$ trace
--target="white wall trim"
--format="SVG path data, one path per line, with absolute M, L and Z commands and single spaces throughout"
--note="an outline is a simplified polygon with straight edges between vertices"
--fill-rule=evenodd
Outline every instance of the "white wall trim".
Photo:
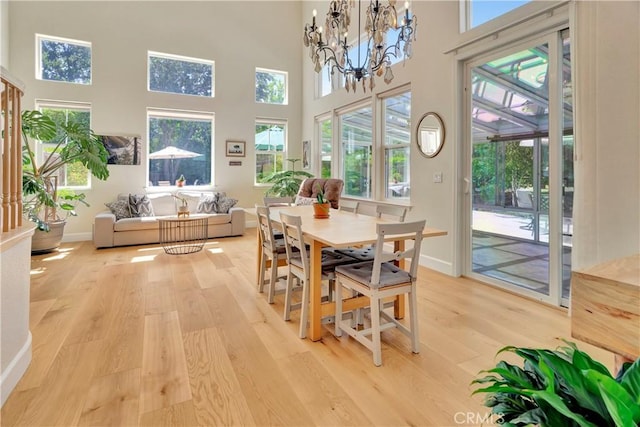
M 24 344 L 10 363 L 0 376 L 0 406 L 4 405 L 5 402 L 29 366 L 32 356 L 32 336 L 30 330 Z
M 451 276 L 455 276 L 452 262 L 449 262 L 429 256 L 420 253 L 419 264 L 421 266 L 432 269 L 441 273 Z
M 64 233 L 62 241 L 63 243 L 72 242 L 87 241 L 91 241 L 93 240 L 93 236 L 91 232 L 84 232 L 80 233 Z

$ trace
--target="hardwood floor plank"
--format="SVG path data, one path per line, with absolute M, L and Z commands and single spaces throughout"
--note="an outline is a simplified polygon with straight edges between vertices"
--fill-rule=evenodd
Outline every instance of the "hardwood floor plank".
M 98 355 L 101 349 L 101 344 L 98 340 L 62 347 L 41 386 L 17 424 L 27 426 L 38 426 L 49 425 L 64 426 L 77 425 L 87 396 L 87 391 L 90 385 Z
M 237 305 L 234 298 L 226 288 L 204 289 L 203 292 L 220 332 L 223 343 L 254 419 L 258 425 L 313 425 L 313 420 L 291 389 L 290 385 L 283 379 L 283 374 Z M 278 389 L 278 394 L 272 391 Z
M 176 311 L 177 307 L 174 295 L 175 291 L 171 285 L 171 281 L 167 280 L 166 282 L 154 282 L 154 286 L 148 286 L 144 288 L 144 299 L 145 315 L 162 313 L 172 311 Z
M 34 301 L 30 303 L 29 311 L 29 329 L 33 330 L 55 303 L 57 299 L 52 299 L 50 300 Z
M 234 372 L 232 363 L 224 350 L 224 345 L 216 330 L 211 328 L 187 333 L 184 337 L 184 344 L 196 418 L 199 425 L 219 425 L 223 426 L 236 425 L 255 425 L 253 418 Z
M 175 297 L 177 309 L 180 321 L 180 326 L 183 334 L 194 331 L 204 329 L 215 326 L 214 322 L 200 289 L 190 289 L 175 292 Z
M 141 370 L 138 368 L 109 375 L 96 377 L 92 381 L 84 407 L 78 424 L 82 426 L 111 425 L 116 426 L 129 426 L 137 424 L 139 403 Z
M 183 347 L 179 321 L 177 312 L 163 313 L 145 316 L 143 345 L 142 376 L 140 412 L 144 413 L 167 407 L 177 403 L 183 402 L 191 399 L 191 393 L 189 385 L 189 379 Z
M 193 404 L 193 401 L 189 400 L 184 402 L 178 403 L 164 408 L 158 409 L 154 411 L 141 414 L 139 421 L 139 426 L 159 427 L 194 426 L 198 425 Z

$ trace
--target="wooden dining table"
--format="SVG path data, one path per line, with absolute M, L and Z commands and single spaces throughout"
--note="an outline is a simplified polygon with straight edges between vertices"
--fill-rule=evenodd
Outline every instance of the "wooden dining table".
M 314 341 L 320 340 L 322 335 L 321 328 L 323 318 L 334 315 L 335 307 L 335 302 L 322 302 L 321 260 L 323 247 L 344 248 L 360 245 L 374 244 L 377 240 L 377 224 L 392 222 L 388 220 L 367 215 L 331 209 L 329 218 L 315 218 L 313 212 L 313 206 L 294 206 L 290 207 L 272 207 L 269 214 L 273 224 L 276 228 L 282 228 L 280 212 L 301 217 L 303 237 L 310 246 L 310 297 L 309 330 L 307 336 Z M 343 305 L 345 312 L 364 305 L 369 301 L 364 297 L 354 297 L 344 301 Z M 394 315 L 398 318 L 404 317 L 404 298 L 400 298 L 395 301 L 394 308 Z M 447 235 L 446 231 L 425 227 L 423 234 L 425 238 Z M 404 249 L 404 240 L 391 240 L 396 250 Z M 258 242 L 259 248 L 262 243 Z

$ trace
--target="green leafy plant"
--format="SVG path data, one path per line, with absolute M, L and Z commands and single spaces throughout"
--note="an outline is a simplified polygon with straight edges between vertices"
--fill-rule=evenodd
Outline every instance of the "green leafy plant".
M 22 150 L 23 166 L 23 174 L 24 214 L 30 220 L 36 223 L 39 229 L 45 231 L 49 230 L 49 221 L 63 219 L 70 215 L 76 216 L 75 207 L 78 202 L 88 206 L 83 193 L 77 193 L 69 189 L 58 189 L 58 176 L 66 166 L 76 163 L 81 163 L 97 178 L 103 180 L 109 176 L 107 165 L 108 153 L 101 141 L 87 126 L 75 122 L 57 123 L 47 115 L 35 110 L 25 110 L 22 114 L 22 124 L 23 146 Z M 50 144 L 42 163 L 38 163 L 35 151 L 36 141 L 45 141 Z
M 323 191 L 322 187 L 319 184 L 316 188 L 317 192 L 316 199 L 317 203 L 322 204 L 324 204 L 329 203 L 326 198 Z
M 560 347 L 556 350 L 521 348 L 509 346 L 502 349 L 497 353 L 510 352 L 524 359 L 522 367 L 501 360 L 493 369 L 480 372 L 486 376 L 476 379 L 471 383 L 482 385 L 472 393 L 484 393 L 488 395 L 484 403 L 495 414 L 501 416 L 501 423 L 508 426 L 526 426 L 530 425 L 551 426 L 603 427 L 607 426 L 628 427 L 640 425 L 640 358 L 633 363 L 625 363 L 615 379 L 609 372 L 606 367 L 578 349 L 574 343 L 567 342 L 567 346 Z
M 300 159 L 287 159 L 292 165 L 290 170 L 287 170 L 276 172 L 267 177 L 264 182 L 272 184 L 271 188 L 265 192 L 265 196 L 286 197 L 293 197 L 297 194 L 303 180 L 314 176 L 310 173 L 305 171 L 295 169 L 296 162 L 300 162 Z

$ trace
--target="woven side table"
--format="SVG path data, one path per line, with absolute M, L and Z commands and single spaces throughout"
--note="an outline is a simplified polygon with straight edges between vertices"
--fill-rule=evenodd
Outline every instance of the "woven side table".
M 193 253 L 200 251 L 203 247 L 208 235 L 208 220 L 207 216 L 199 216 L 195 215 L 190 217 L 171 217 L 159 219 L 159 240 L 166 253 L 172 255 L 177 255 Z

